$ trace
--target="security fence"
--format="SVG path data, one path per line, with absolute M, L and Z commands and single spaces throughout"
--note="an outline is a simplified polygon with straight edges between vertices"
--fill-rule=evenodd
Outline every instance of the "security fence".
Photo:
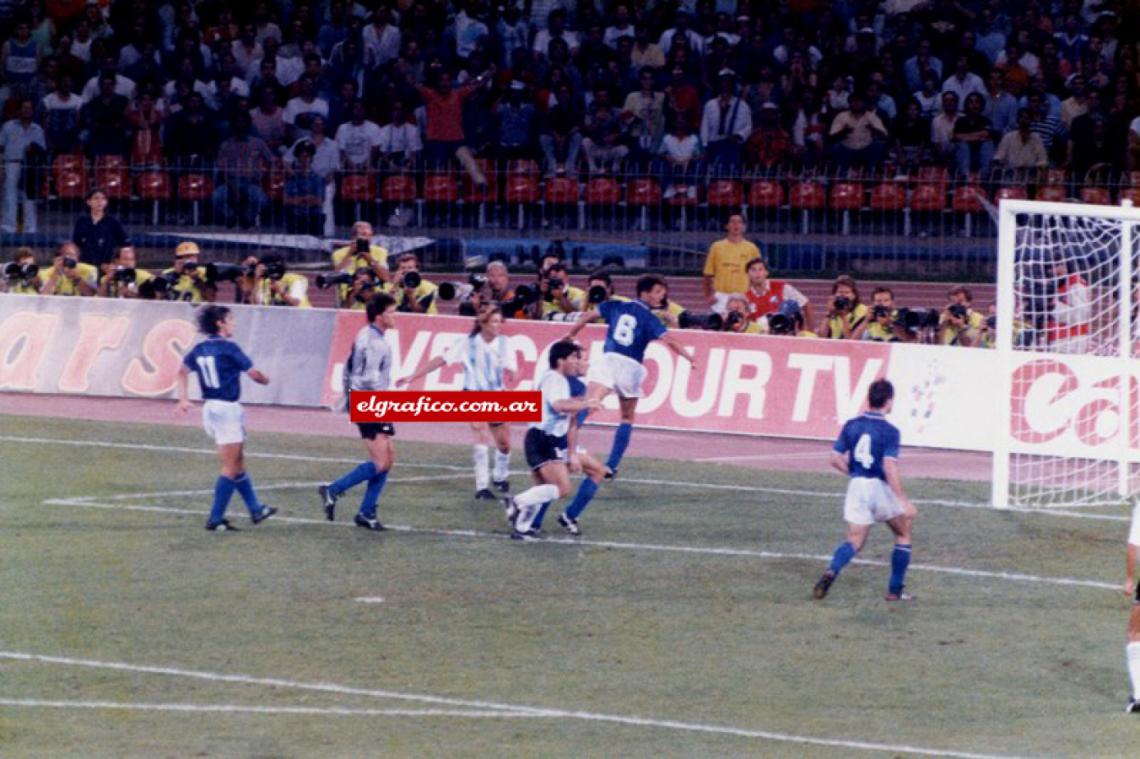
M 114 155 L 92 159 L 63 155 L 41 169 L 26 167 L 23 185 L 27 193 L 21 231 L 1 237 L 4 243 L 46 246 L 68 237 L 91 189 L 101 188 L 139 248 L 163 256 L 171 239 L 195 238 L 218 259 L 235 260 L 240 249 L 272 247 L 282 249 L 294 260 L 323 260 L 334 241 L 346 239 L 353 220 L 364 219 L 398 247 L 418 248 L 425 266 L 448 267 L 496 255 L 526 264 L 553 245 L 561 246 L 570 262 L 583 268 L 601 263 L 691 273 L 699 269 L 710 242 L 721 235 L 728 214 L 743 213 L 753 237 L 782 272 L 823 273 L 839 271 L 886 276 L 989 278 L 993 274 L 996 232 L 991 205 L 1007 197 L 1114 204 L 1140 196 L 1140 172 L 1120 175 L 1097 168 L 1078 178 L 1060 168 L 956 177 L 942 167 L 921 167 L 903 171 L 889 165 L 867 172 L 841 170 L 729 172 L 697 166 L 681 170 L 626 171 L 621 174 L 545 174 L 535 161 L 477 161 L 481 177 L 461 170 L 343 173 L 317 179 L 280 164 L 249 173 L 226 172 L 201 164 L 132 166 Z

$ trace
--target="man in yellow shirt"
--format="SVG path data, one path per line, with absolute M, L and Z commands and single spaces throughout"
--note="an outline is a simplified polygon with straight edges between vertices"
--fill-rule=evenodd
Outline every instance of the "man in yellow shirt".
M 389 282 L 388 250 L 381 246 L 372 244 L 373 230 L 371 224 L 365 221 L 356 221 L 352 226 L 353 242 L 333 251 L 331 255 L 332 266 L 336 272 L 354 274 L 356 270 L 363 267 L 370 268 L 381 282 L 385 283 Z M 340 302 L 347 302 L 349 286 L 343 284 L 339 289 Z
M 942 345 L 952 345 L 968 347 L 976 347 L 979 343 L 982 329 L 985 325 L 985 315 L 972 309 L 972 295 L 968 289 L 962 286 L 954 286 L 948 293 L 948 305 L 941 315 L 938 333 L 938 343 Z
M 155 278 L 150 272 L 137 268 L 136 252 L 131 244 L 120 246 L 113 261 L 99 265 L 103 272 L 97 293 L 98 297 L 121 298 L 139 298 L 139 286 Z
M 743 216 L 739 214 L 734 214 L 729 217 L 726 228 L 727 234 L 725 238 L 717 241 L 710 246 L 703 271 L 703 290 L 706 301 L 714 312 L 725 315 L 729 296 L 736 293 L 744 293 L 749 287 L 747 272 L 748 262 L 761 256 L 759 248 L 751 242 L 744 239 L 746 225 Z
M 57 249 L 52 267 L 45 272 L 41 271 L 40 278 L 45 282 L 39 292 L 44 295 L 79 296 L 91 296 L 95 294 L 98 280 L 98 271 L 95 266 L 79 262 L 80 251 L 76 243 L 68 241 L 61 244 Z
M 311 304 L 307 296 L 308 280 L 304 275 L 287 271 L 283 257 L 279 254 L 272 253 L 262 256 L 254 272 L 253 304 L 260 305 L 287 306 L 305 308 L 310 308 Z
M 394 296 L 397 301 L 397 312 L 433 315 L 438 314 L 437 299 L 438 286 L 420 276 L 418 258 L 415 253 L 406 252 L 397 257 L 397 268 L 393 278 Z
M 579 288 L 570 285 L 568 271 L 564 263 L 557 261 L 547 266 L 544 276 L 540 278 L 539 286 L 544 298 L 540 301 L 541 313 L 541 318 L 549 320 L 553 319 L 555 314 L 569 314 L 588 310 L 587 293 Z M 554 287 L 555 284 L 561 284 L 561 287 Z
M 217 286 L 207 280 L 206 267 L 198 262 L 200 251 L 198 245 L 191 241 L 185 241 L 176 246 L 174 266 L 161 272 L 161 277 L 170 283 L 167 299 L 192 303 L 215 302 L 217 294 Z

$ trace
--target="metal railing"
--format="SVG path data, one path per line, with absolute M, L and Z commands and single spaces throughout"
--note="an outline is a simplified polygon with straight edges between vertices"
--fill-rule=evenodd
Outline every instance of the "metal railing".
M 1004 197 L 1107 203 L 1140 197 L 1140 173 L 1118 175 L 1096 169 L 1079 178 L 1057 169 L 1022 172 L 994 171 L 982 176 L 955 176 L 944 168 L 924 167 L 902 172 L 889 165 L 872 172 L 841 170 L 731 172 L 702 166 L 683 172 L 651 167 L 617 174 L 546 174 L 535 161 L 478 162 L 485 185 L 463 169 L 339 173 L 320 183 L 324 197 L 309 207 L 290 204 L 302 185 L 284 165 L 275 165 L 245 177 L 205 165 L 130 166 L 116 158 L 86 159 L 62 155 L 49 166 L 26 169 L 23 184 L 38 216 L 36 228 L 2 236 L 5 244 L 49 245 L 69 236 L 89 190 L 98 187 L 108 193 L 111 207 L 141 249 L 162 252 L 170 235 L 196 238 L 218 258 L 233 259 L 241 248 L 285 247 L 293 259 L 324 260 L 333 241 L 346 238 L 353 220 L 368 220 L 382 236 L 431 239 L 422 254 L 425 266 L 456 267 L 473 251 L 498 253 L 514 261 L 529 261 L 558 240 L 572 262 L 636 261 L 648 269 L 692 273 L 700 269 L 709 244 L 721 235 L 728 214 L 743 213 L 755 238 L 780 271 L 819 274 L 841 271 L 882 276 L 956 277 L 987 278 L 994 273 L 996 229 L 989 210 Z

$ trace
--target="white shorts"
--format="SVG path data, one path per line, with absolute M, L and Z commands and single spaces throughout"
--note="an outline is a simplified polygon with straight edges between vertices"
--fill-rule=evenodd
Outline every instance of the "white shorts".
M 879 522 L 884 522 L 904 514 L 904 510 L 898 503 L 893 492 L 885 481 L 876 478 L 860 477 L 850 478 L 844 506 L 844 520 L 850 524 L 861 525 L 869 525 Z
M 1128 543 L 1132 545 L 1140 547 L 1140 500 L 1137 500 L 1133 508 Z
M 718 291 L 714 293 L 716 299 L 711 307 L 711 311 L 723 317 L 727 315 L 728 305 L 730 298 L 738 293 L 727 293 Z
M 591 363 L 587 378 L 591 382 L 596 382 L 614 391 L 622 398 L 639 398 L 643 396 L 642 385 L 646 372 L 645 367 L 640 363 L 621 354 L 609 352 L 602 354 L 601 360 Z
M 203 405 L 202 411 L 203 425 L 205 430 L 214 440 L 217 445 L 225 445 L 244 442 L 245 438 L 244 425 L 244 411 L 240 403 L 217 400 L 207 400 Z

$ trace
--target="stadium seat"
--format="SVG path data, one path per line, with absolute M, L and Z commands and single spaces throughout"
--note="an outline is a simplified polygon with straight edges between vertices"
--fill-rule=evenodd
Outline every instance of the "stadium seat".
M 380 198 L 383 202 L 402 203 L 410 203 L 416 200 L 416 182 L 411 176 L 401 174 L 390 176 L 384 179 L 381 187 Z M 356 175 L 359 177 L 364 175 Z
M 484 203 L 498 201 L 498 182 L 496 166 L 493 160 L 487 159 L 477 159 L 476 162 L 485 177 L 487 184 L 483 187 L 476 186 L 468 173 L 464 173 L 463 178 L 464 191 L 463 196 L 464 201 L 468 203 Z
M 214 189 L 214 183 L 208 176 L 201 174 L 186 174 L 179 178 L 178 185 L 178 193 L 180 200 L 192 203 L 193 213 L 193 221 L 194 225 L 199 225 L 199 203 L 208 199 L 212 196 Z
M 523 160 L 513 160 L 508 162 L 507 169 L 508 176 L 514 176 L 518 175 L 538 178 L 540 171 L 539 166 L 537 162 L 529 159 Z
M 758 180 L 751 185 L 748 196 L 748 205 L 753 208 L 762 209 L 776 209 L 782 206 L 785 200 L 783 187 L 779 182 L 770 180 Z
M 87 174 L 85 160 L 82 155 L 63 154 L 55 157 L 52 165 L 51 178 L 54 183 L 56 195 L 62 199 L 74 199 L 83 198 L 87 191 Z
M 621 201 L 621 190 L 617 181 L 609 177 L 596 177 L 589 180 L 586 190 L 586 204 L 593 206 L 617 206 Z
M 1064 202 L 1067 198 L 1067 193 L 1063 184 L 1045 184 L 1037 189 L 1036 196 L 1036 200 L 1052 202 Z
M 113 166 L 99 166 L 97 163 L 94 174 L 94 187 L 102 189 L 109 199 L 126 199 L 130 197 L 131 191 L 128 169 L 124 166 L 117 167 Z
M 649 211 L 651 207 L 659 209 L 662 201 L 662 189 L 656 180 L 647 178 L 635 178 L 628 181 L 626 187 L 626 202 L 628 207 L 638 209 L 638 216 L 637 227 L 644 231 L 649 231 Z
M 886 212 L 891 211 L 902 211 L 906 206 L 906 191 L 904 185 L 898 182 L 883 182 L 873 187 L 871 191 L 869 206 L 873 210 Z
M 128 164 L 126 158 L 120 155 L 112 155 L 101 155 L 96 157 L 94 163 L 94 168 L 96 172 L 103 170 L 128 169 Z
M 1140 207 L 1140 187 L 1133 187 L 1129 188 L 1122 188 L 1120 192 L 1120 200 L 1123 201 L 1127 199 L 1131 201 L 1134 207 Z
M 1000 203 L 1000 201 L 1006 199 L 1021 200 L 1029 198 L 1026 188 L 1021 186 L 1004 186 L 995 191 L 994 196 L 995 203 Z
M 798 181 L 791 185 L 789 195 L 789 202 L 792 209 L 801 211 L 801 233 L 806 234 L 810 233 L 810 212 L 819 211 L 824 208 L 826 201 L 826 192 L 823 186 L 817 182 L 809 181 Z
M 926 213 L 937 213 L 946 210 L 946 188 L 940 184 L 917 184 L 913 190 L 910 201 L 910 209 L 915 212 Z
M 156 225 L 159 223 L 159 203 L 169 201 L 172 195 L 172 191 L 170 175 L 165 172 L 152 170 L 141 173 L 136 180 L 135 188 L 138 195 L 143 201 L 152 201 L 152 223 Z
M 429 203 L 455 203 L 459 197 L 459 189 L 454 177 L 449 174 L 427 174 L 424 179 L 423 200 Z
M 838 182 L 832 185 L 829 195 L 829 204 L 832 209 L 848 211 L 853 210 L 860 210 L 863 206 L 863 190 L 861 185 L 855 182 Z
M 736 180 L 722 180 L 711 180 L 706 189 L 706 202 L 710 209 L 722 209 L 726 208 L 741 209 L 744 199 L 742 183 Z
M 286 172 L 283 162 L 279 160 L 275 160 L 269 167 L 265 173 L 262 180 L 263 189 L 268 197 L 273 201 L 282 201 L 284 194 L 284 188 L 286 177 Z
M 1099 187 L 1085 187 L 1080 190 L 1079 195 L 1081 202 L 1085 203 L 1107 205 L 1112 205 L 1111 193 L 1107 188 Z
M 917 184 L 931 184 L 940 185 L 944 187 L 949 184 L 949 172 L 947 168 L 942 166 L 924 166 L 919 168 L 915 178 Z
M 81 172 L 86 170 L 85 159 L 83 155 L 69 154 L 63 154 L 55 156 L 52 166 L 54 172 L 64 171 Z
M 544 203 L 555 205 L 564 205 L 577 203 L 579 194 L 579 188 L 576 180 L 566 177 L 555 177 L 546 181 L 543 195 Z
M 985 210 L 981 201 L 987 198 L 985 191 L 982 187 L 975 185 L 962 185 L 955 190 L 952 205 L 954 211 L 960 213 L 979 213 Z
M 509 173 L 505 180 L 504 195 L 506 203 L 517 206 L 518 220 L 518 228 L 522 229 L 525 225 L 526 213 L 526 206 L 538 202 L 540 195 L 537 175 L 531 175 L 523 173 Z
M 1064 185 L 1066 181 L 1066 171 L 1062 168 L 1050 168 L 1045 171 L 1043 182 L 1045 186 L 1057 186 Z

